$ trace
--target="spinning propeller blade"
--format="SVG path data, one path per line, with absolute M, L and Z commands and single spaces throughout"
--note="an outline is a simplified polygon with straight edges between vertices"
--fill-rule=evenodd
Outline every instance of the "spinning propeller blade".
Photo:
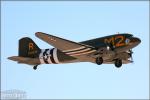
M 130 55 L 131 61 L 132 63 L 133 61 L 133 57 L 132 56 L 133 52 L 132 49 L 130 49 L 128 54 Z

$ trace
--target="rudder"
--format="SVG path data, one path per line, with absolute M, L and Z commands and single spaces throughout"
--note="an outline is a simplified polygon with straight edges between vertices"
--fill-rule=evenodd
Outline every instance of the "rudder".
M 19 41 L 19 56 L 24 57 L 28 57 L 33 58 L 38 57 L 41 50 L 40 49 L 34 42 L 33 40 L 28 37 L 23 37 L 25 38 L 21 38 Z

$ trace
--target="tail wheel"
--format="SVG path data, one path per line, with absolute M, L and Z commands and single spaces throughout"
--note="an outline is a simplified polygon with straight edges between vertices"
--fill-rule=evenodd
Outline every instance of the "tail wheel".
M 97 57 L 96 60 L 96 64 L 101 65 L 103 62 L 103 58 L 101 57 Z
M 36 70 L 38 65 L 36 65 L 32 68 L 35 70 Z
M 118 69 L 119 68 L 122 66 L 122 60 L 120 59 L 116 59 L 115 61 L 115 65 Z

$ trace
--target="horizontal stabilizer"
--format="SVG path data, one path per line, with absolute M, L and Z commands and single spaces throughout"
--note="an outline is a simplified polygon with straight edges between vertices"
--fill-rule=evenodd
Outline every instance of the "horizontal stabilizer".
M 40 64 L 39 59 L 37 58 L 32 58 L 26 57 L 12 56 L 13 57 L 8 57 L 8 59 L 15 61 L 17 61 L 19 63 L 23 63 L 31 65 L 36 65 Z

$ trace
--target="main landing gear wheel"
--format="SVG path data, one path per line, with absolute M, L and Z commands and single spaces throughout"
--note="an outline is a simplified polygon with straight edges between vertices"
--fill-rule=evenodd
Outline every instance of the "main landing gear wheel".
M 103 58 L 101 57 L 97 57 L 96 60 L 96 64 L 101 65 L 103 62 Z
M 35 70 L 36 70 L 38 65 L 36 65 L 32 68 Z
M 116 59 L 115 61 L 115 65 L 118 69 L 119 68 L 122 66 L 122 60 L 120 59 Z

